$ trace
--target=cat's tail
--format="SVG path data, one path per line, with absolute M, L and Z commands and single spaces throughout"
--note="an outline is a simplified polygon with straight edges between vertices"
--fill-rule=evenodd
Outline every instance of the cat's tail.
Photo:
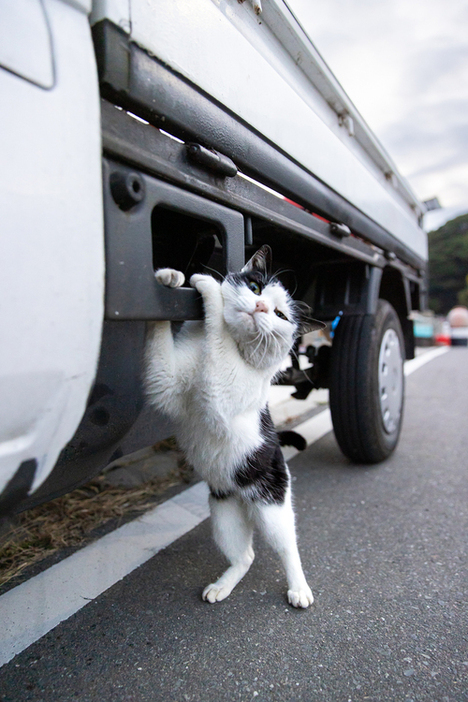
M 303 436 L 294 431 L 279 431 L 278 434 L 279 442 L 281 446 L 292 446 L 299 451 L 305 450 L 307 446 L 307 442 Z

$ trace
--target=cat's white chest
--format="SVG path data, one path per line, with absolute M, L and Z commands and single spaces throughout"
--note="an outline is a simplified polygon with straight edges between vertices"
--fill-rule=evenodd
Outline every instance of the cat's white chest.
M 216 369 L 210 368 L 205 362 L 206 357 L 200 347 L 197 362 L 190 388 L 186 393 L 182 411 L 178 422 L 177 437 L 189 460 L 197 471 L 215 490 L 230 490 L 234 472 L 243 462 L 247 456 L 260 446 L 263 440 L 260 427 L 260 412 L 267 403 L 270 380 L 247 366 L 244 361 L 234 354 L 229 358 L 229 351 L 225 351 L 226 357 L 222 373 L 217 375 Z
M 203 421 L 192 419 L 180 424 L 177 434 L 178 442 L 184 450 L 190 462 L 202 478 L 214 489 L 222 491 L 230 491 L 235 471 L 244 461 L 246 456 L 260 446 L 263 441 L 260 430 L 259 416 L 257 412 L 247 412 L 233 418 L 229 427 L 217 431 L 216 423 L 208 424 L 205 417 Z

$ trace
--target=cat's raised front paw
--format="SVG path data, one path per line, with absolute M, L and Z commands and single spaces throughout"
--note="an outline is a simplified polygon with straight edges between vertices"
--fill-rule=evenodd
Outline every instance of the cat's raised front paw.
M 190 279 L 190 285 L 202 294 L 207 291 L 219 289 L 220 285 L 212 276 L 203 274 L 193 274 Z
M 220 585 L 219 586 L 215 583 L 207 586 L 204 590 L 202 595 L 202 599 L 210 603 L 213 603 L 221 601 L 228 597 L 232 591 L 232 587 Z
M 185 281 L 185 277 L 183 273 L 174 269 L 168 268 L 160 268 L 155 273 L 155 277 L 158 282 L 163 285 L 168 287 L 175 288 L 181 287 Z
M 288 602 L 293 606 L 297 608 L 306 608 L 313 603 L 314 599 L 310 589 L 307 585 L 297 590 L 288 590 Z

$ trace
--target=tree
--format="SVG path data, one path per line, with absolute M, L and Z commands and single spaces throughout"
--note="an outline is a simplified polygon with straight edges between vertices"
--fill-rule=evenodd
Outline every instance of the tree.
M 468 215 L 462 215 L 448 222 L 438 229 L 428 234 L 429 246 L 429 294 L 430 298 L 429 307 L 439 314 L 447 314 L 450 309 L 458 304 L 463 304 L 467 306 L 468 298 Z

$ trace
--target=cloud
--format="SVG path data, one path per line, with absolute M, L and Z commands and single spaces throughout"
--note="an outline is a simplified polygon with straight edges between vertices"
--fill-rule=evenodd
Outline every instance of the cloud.
M 447 159 L 459 164 L 461 158 L 468 162 L 468 133 L 467 124 L 468 100 L 459 99 L 440 102 L 427 111 L 423 106 L 413 106 L 405 112 L 403 118 L 390 124 L 381 130 L 381 138 L 384 144 L 403 162 L 407 160 L 406 169 L 412 162 L 417 164 L 409 175 L 416 174 L 427 169 L 428 164 L 440 163 L 445 164 Z
M 450 92 L 460 89 L 459 79 L 467 76 L 468 56 L 468 46 L 466 42 L 451 42 L 447 41 L 440 44 L 435 44 L 421 50 L 413 51 L 411 57 L 412 64 L 409 70 L 410 79 L 407 84 L 407 91 L 410 95 L 414 90 L 435 95 L 447 93 L 447 89 L 451 88 Z
M 410 0 L 317 0 L 286 0 L 364 118 L 421 199 L 435 195 L 451 206 L 468 206 L 468 6 L 465 0 Z
M 421 199 L 427 199 L 433 195 L 438 195 L 440 199 L 448 205 L 468 205 L 468 132 L 467 125 L 468 101 L 461 98 L 456 100 L 442 100 L 428 109 L 421 105 L 414 104 L 400 119 L 382 130 L 379 137 Z

